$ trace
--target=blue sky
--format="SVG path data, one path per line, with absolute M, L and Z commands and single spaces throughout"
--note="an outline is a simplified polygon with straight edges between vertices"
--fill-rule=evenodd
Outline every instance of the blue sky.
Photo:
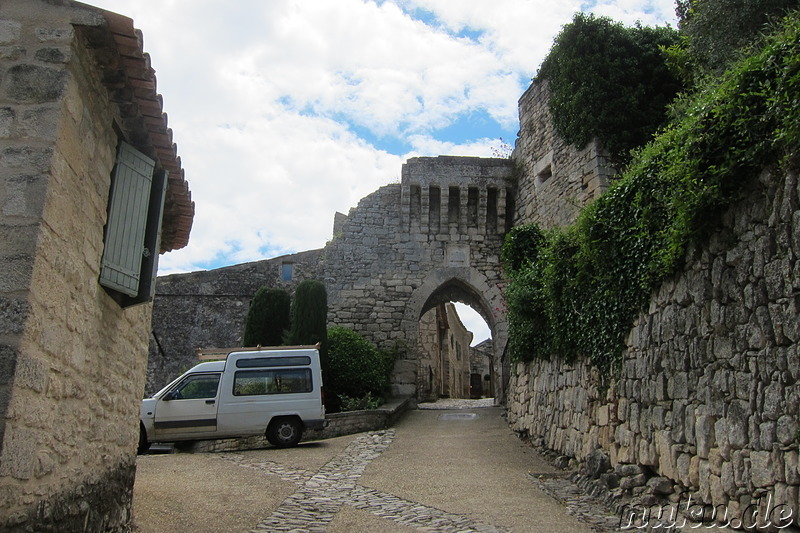
M 160 275 L 208 269 L 322 247 L 330 239 L 335 211 L 346 213 L 363 197 L 387 183 L 399 182 L 402 163 L 410 157 L 445 155 L 491 156 L 502 138 L 512 146 L 518 129 L 517 100 L 529 84 L 558 31 L 578 10 L 589 11 L 630 24 L 639 21 L 647 25 L 674 23 L 674 6 L 672 0 L 590 2 L 539 0 L 147 0 L 83 0 L 88 3 L 129 16 L 143 33 L 145 50 L 149 53 L 197 210 L 189 246 L 160 257 Z

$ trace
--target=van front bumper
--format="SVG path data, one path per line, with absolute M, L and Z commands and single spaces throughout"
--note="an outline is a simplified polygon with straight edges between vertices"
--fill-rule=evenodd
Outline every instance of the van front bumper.
M 326 428 L 329 424 L 331 420 L 325 419 L 315 419 L 311 420 L 304 420 L 305 428 L 313 430 Z

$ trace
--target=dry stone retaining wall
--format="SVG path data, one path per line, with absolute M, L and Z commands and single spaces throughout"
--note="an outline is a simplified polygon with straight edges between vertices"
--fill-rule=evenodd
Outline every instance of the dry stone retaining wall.
M 763 174 L 745 201 L 731 209 L 706 245 L 688 252 L 685 269 L 655 292 L 649 309 L 641 314 L 628 338 L 621 374 L 604 393 L 598 388 L 599 378 L 585 363 L 568 364 L 561 361 L 539 361 L 516 365 L 509 388 L 508 415 L 513 428 L 554 451 L 591 463 L 604 455 L 612 472 L 595 471 L 596 476 L 607 475 L 612 487 L 630 494 L 671 494 L 674 502 L 682 493 L 740 516 L 749 507 L 785 504 L 798 524 L 800 475 L 798 468 L 800 397 L 800 355 L 797 343 L 800 338 L 800 217 L 797 174 Z

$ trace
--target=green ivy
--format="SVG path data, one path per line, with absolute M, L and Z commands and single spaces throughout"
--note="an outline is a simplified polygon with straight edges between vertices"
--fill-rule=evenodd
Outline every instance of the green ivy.
M 755 43 L 762 37 L 765 25 L 780 19 L 789 11 L 800 6 L 799 0 L 676 0 L 676 11 L 679 27 L 684 37 L 680 45 L 670 51 L 677 66 L 683 73 L 683 78 L 689 80 L 711 74 L 717 74 L 725 70 L 735 58 L 741 57 L 742 51 Z
M 675 106 L 683 112 L 655 140 L 636 153 L 627 171 L 597 201 L 582 210 L 574 226 L 545 232 L 534 226 L 515 227 L 507 237 L 501 256 L 509 282 L 506 294 L 509 311 L 509 348 L 513 361 L 558 357 L 568 359 L 585 358 L 608 375 L 620 361 L 626 335 L 658 285 L 681 268 L 688 244 L 701 241 L 718 226 L 722 211 L 741 198 L 761 169 L 792 164 L 800 146 L 800 16 L 794 12 L 757 54 L 737 63 L 718 82 Z

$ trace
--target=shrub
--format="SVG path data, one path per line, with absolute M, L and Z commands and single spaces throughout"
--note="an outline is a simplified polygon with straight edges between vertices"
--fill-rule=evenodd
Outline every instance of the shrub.
M 341 406 L 341 411 L 346 411 L 369 410 L 376 409 L 383 404 L 383 399 L 380 397 L 373 397 L 371 393 L 367 393 L 366 395 L 360 398 L 352 398 L 343 394 L 339 395 Z
M 676 0 L 676 11 L 679 21 L 679 27 L 684 36 L 681 47 L 685 53 L 683 57 L 695 75 L 712 74 L 720 74 L 750 45 L 761 39 L 769 23 L 773 23 L 786 15 L 789 10 L 798 8 L 798 0 Z
M 581 148 L 594 138 L 598 138 L 610 154 L 616 166 L 621 169 L 630 160 L 630 151 L 648 141 L 667 118 L 666 108 L 681 88 L 681 84 L 668 67 L 662 49 L 676 45 L 679 40 L 678 31 L 671 28 L 626 27 L 607 18 L 578 12 L 572 22 L 562 28 L 535 78 L 549 81 L 549 106 L 557 132 L 567 142 Z
M 393 361 L 392 357 L 378 349 L 366 339 L 357 333 L 349 329 L 337 326 L 329 329 L 328 334 L 330 369 L 329 375 L 325 382 L 326 394 L 333 394 L 342 398 L 346 397 L 360 399 L 370 395 L 381 398 L 389 384 Z
M 321 344 L 320 355 L 323 379 L 327 379 L 328 372 L 327 341 L 327 294 L 324 284 L 315 280 L 305 280 L 299 283 L 295 291 L 294 300 L 291 307 L 292 315 L 291 328 L 286 339 L 288 345 L 308 345 Z

